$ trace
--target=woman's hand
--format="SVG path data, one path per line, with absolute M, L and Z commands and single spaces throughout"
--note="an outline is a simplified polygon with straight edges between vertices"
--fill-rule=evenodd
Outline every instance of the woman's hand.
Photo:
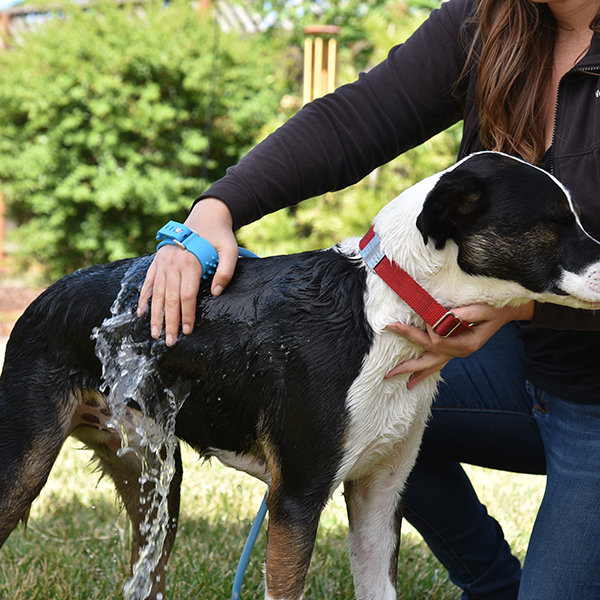
M 430 326 L 424 331 L 416 327 L 398 323 L 389 324 L 387 328 L 405 336 L 425 350 L 424 354 L 417 358 L 407 360 L 394 367 L 385 377 L 389 378 L 401 374 L 412 373 L 406 386 L 410 389 L 426 377 L 440 370 L 454 357 L 464 357 L 479 349 L 505 324 L 514 320 L 532 320 L 535 302 L 531 301 L 526 304 L 516 307 L 507 306 L 497 309 L 485 304 L 478 304 L 458 308 L 451 311 L 464 321 L 472 324 L 471 329 L 450 337 L 443 338 L 434 333 Z
M 196 304 L 202 273 L 200 262 L 192 253 L 173 245 L 165 245 L 158 251 L 147 273 L 140 295 L 138 306 L 138 317 L 148 309 L 148 304 L 151 297 L 151 336 L 158 339 L 165 323 L 165 341 L 168 346 L 173 345 L 178 336 L 180 323 L 184 334 L 189 334 L 193 329 L 195 320 Z M 233 231 L 231 214 L 226 204 L 217 199 L 211 198 L 197 202 L 184 224 L 212 244 L 219 254 L 219 263 L 212 282 L 211 291 L 213 295 L 218 296 L 231 280 L 237 263 L 238 247 Z

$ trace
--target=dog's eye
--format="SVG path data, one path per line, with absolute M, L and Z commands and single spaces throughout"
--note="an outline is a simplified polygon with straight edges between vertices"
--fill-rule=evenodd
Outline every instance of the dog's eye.
M 556 215 L 553 219 L 554 222 L 563 227 L 568 226 L 572 226 L 576 221 L 576 217 L 574 213 L 569 210 L 564 212 L 559 215 Z

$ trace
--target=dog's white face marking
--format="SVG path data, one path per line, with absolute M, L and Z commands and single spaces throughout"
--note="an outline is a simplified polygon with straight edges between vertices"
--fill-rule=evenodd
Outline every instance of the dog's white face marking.
M 382 209 L 373 222 L 384 250 L 389 258 L 400 265 L 444 305 L 450 308 L 471 303 L 484 302 L 494 306 L 521 303 L 529 299 L 566 305 L 576 308 L 595 308 L 600 299 L 600 243 L 583 229 L 578 211 L 568 190 L 550 174 L 515 158 L 493 153 L 540 175 L 553 197 L 532 199 L 531 211 L 527 206 L 527 195 L 521 190 L 513 189 L 514 199 L 493 198 L 490 202 L 512 204 L 515 209 L 524 207 L 523 214 L 532 222 L 509 232 L 507 223 L 520 220 L 522 216 L 505 209 L 484 212 L 476 224 L 465 228 L 467 241 L 461 244 L 462 248 L 450 237 L 442 249 L 432 250 L 435 243 L 431 239 L 426 246 L 419 239 L 420 233 L 413 225 L 423 209 L 425 199 L 438 185 L 445 174 L 454 171 L 474 155 L 408 189 Z M 511 271 L 511 262 L 517 264 L 521 263 L 533 273 L 537 269 L 542 273 L 554 262 L 555 273 L 544 282 L 546 290 L 532 290 L 517 282 L 524 274 Z M 497 265 L 490 265 L 489 270 L 494 276 L 486 276 L 485 272 L 492 260 L 506 261 L 506 268 L 499 278 Z M 478 263 L 478 276 L 465 271 L 461 264 L 466 258 L 469 262 Z M 518 197 L 517 190 L 525 197 L 523 203 Z M 572 236 L 563 241 L 562 235 Z M 590 254 L 587 261 L 584 251 Z
M 600 308 L 600 262 L 590 266 L 581 273 L 574 273 L 564 270 L 560 283 L 560 287 L 571 295 L 582 299 L 581 308 Z M 572 301 L 568 304 L 573 306 Z

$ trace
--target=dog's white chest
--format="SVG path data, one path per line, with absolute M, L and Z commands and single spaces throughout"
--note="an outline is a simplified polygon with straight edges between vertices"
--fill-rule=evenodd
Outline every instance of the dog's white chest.
M 407 377 L 398 377 L 388 380 L 384 379 L 384 374 L 396 364 L 397 344 L 389 344 L 389 334 L 376 336 L 374 345 L 366 359 L 361 372 L 351 387 L 348 396 L 349 424 L 346 439 L 344 454 L 338 474 L 338 482 L 359 477 L 386 457 L 400 453 L 407 454 L 407 458 L 411 463 L 418 447 L 436 389 L 439 377 L 433 376 L 420 383 L 412 390 L 407 389 Z

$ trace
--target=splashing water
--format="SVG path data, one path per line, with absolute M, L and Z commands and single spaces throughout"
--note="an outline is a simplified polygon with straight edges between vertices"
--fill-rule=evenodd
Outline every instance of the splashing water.
M 141 462 L 140 491 L 140 507 L 144 515 L 139 529 L 146 542 L 140 549 L 138 558 L 132 568 L 132 575 L 124 586 L 125 600 L 144 600 L 150 594 L 153 582 L 153 573 L 161 558 L 169 524 L 168 498 L 171 481 L 176 471 L 175 456 L 177 445 L 175 437 L 175 420 L 179 410 L 189 393 L 189 386 L 179 381 L 167 388 L 162 382 L 156 367 L 158 357 L 167 349 L 163 341 L 154 341 L 148 334 L 148 323 L 137 317 L 136 311 L 139 292 L 152 257 L 143 257 L 134 261 L 122 280 L 121 290 L 111 308 L 111 316 L 95 329 L 92 336 L 96 341 L 96 354 L 101 361 L 104 383 L 102 391 L 108 392 L 107 401 L 112 414 L 109 426 L 118 431 L 122 446 L 116 454 L 120 457 L 132 452 Z M 127 409 L 128 404 L 140 409 L 142 416 L 135 429 L 135 444 L 131 443 L 127 427 L 132 422 Z

